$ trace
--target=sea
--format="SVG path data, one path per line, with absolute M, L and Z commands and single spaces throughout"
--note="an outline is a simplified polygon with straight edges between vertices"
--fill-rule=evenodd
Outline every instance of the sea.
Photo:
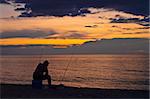
M 41 64 L 44 60 L 48 60 L 50 64 L 48 65 L 49 74 L 52 78 L 52 84 L 59 85 L 59 84 L 63 84 L 67 86 L 83 87 L 94 88 L 117 89 L 123 89 L 144 90 L 149 90 L 149 55 L 143 54 L 99 54 L 95 55 L 1 55 L 0 60 L 0 82 L 4 84 L 31 84 L 32 82 L 32 75 L 37 65 L 41 62 Z M 47 84 L 46 80 L 42 83 Z

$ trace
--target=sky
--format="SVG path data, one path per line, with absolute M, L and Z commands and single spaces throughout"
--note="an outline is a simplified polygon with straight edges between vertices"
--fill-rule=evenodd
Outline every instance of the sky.
M 34 0 L 27 2 L 24 0 L 20 1 L 26 3 L 25 10 L 21 15 L 21 11 L 14 11 L 14 9 L 22 7 L 20 4 L 13 3 L 7 4 L 1 3 L 2 6 L 0 7 L 1 11 L 0 18 L 0 46 L 9 48 L 13 46 L 17 47 L 24 46 L 25 47 L 32 46 L 36 47 L 48 45 L 54 49 L 59 49 L 61 48 L 68 49 L 68 48 L 76 45 L 82 47 L 85 43 L 90 42 L 99 42 L 103 39 L 108 39 L 113 41 L 114 37 L 126 41 L 127 38 L 134 39 L 136 38 L 144 40 L 150 38 L 149 31 L 149 25 L 148 6 L 146 5 L 148 1 L 146 0 L 143 3 L 142 0 L 133 2 L 130 0 L 123 1 L 121 0 L 117 0 L 114 2 L 111 0 L 93 0 L 91 3 L 91 0 L 80 0 L 74 1 L 62 0 L 61 2 L 57 0 L 47 0 L 43 1 L 39 0 Z M 9 15 L 5 12 L 10 11 Z M 16 0 L 16 2 L 20 2 L 19 0 Z M 135 42 L 136 44 L 136 40 L 132 40 Z M 101 44 L 97 43 L 99 45 Z M 130 47 L 132 46 L 127 46 Z

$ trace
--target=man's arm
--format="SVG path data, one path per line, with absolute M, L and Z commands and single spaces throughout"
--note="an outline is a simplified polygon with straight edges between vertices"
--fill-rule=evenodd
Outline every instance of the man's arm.
M 48 69 L 46 67 L 45 75 L 48 75 Z

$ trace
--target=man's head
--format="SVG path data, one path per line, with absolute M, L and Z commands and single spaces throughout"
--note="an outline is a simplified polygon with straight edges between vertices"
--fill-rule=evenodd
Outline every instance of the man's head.
M 43 63 L 43 65 L 48 66 L 49 63 L 46 59 Z

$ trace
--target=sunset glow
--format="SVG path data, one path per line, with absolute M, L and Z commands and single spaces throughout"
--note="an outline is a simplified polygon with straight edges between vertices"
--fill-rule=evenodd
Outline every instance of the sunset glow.
M 0 45 L 43 45 L 41 44 L 45 45 L 49 45 L 47 44 L 52 45 L 67 45 L 80 44 L 78 45 L 85 43 L 83 42 L 92 41 L 92 39 L 82 39 L 84 40 L 80 39 L 37 39 L 23 38 L 14 38 L 12 39 L 0 39 L 0 43 L 1 41 Z
M 1 38 L 0 40 L 0 44 L 3 45 L 20 45 L 41 44 L 58 45 L 62 45 L 83 44 L 84 42 L 91 41 L 99 39 L 103 39 L 122 38 L 148 38 L 150 37 L 149 32 L 149 28 L 146 27 L 139 24 L 135 22 L 123 23 L 112 23 L 110 19 L 119 17 L 126 18 L 124 19 L 131 18 L 137 18 L 141 19 L 145 17 L 143 16 L 138 16 L 131 14 L 126 13 L 108 9 L 98 9 L 90 8 L 90 9 L 93 14 L 86 14 L 86 16 L 81 16 L 71 17 L 67 16 L 63 17 L 47 17 L 27 18 L 18 18 L 12 19 L 14 18 L 6 19 L 0 19 L 1 26 L 0 27 L 0 34 L 3 35 L 7 34 L 6 36 Z M 22 37 L 21 34 L 25 34 Z M 32 35 L 36 35 L 37 36 L 32 36 Z
M 107 98 L 111 99 L 116 98 L 149 98 L 149 53 L 150 31 L 150 26 L 149 19 L 150 21 L 149 8 L 149 0 L 74 0 L 0 0 L 0 53 L 1 73 L 0 77 L 2 98 L 54 98 Z

